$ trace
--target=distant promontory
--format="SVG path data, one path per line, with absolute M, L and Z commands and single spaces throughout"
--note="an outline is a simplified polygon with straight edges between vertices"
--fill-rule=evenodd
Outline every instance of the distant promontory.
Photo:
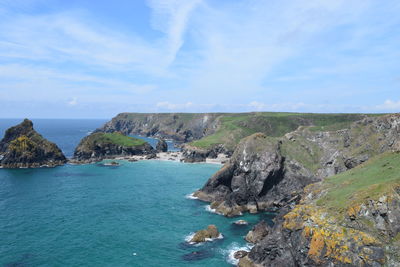
M 118 132 L 108 133 L 97 132 L 83 138 L 75 150 L 72 162 L 80 163 L 95 162 L 105 159 L 109 159 L 122 156 L 127 156 L 155 154 L 156 152 L 150 144 L 143 140 L 131 137 Z

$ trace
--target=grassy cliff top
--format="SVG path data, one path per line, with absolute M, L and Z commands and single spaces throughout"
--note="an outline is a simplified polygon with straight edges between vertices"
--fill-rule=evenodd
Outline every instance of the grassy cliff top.
M 326 208 L 339 211 L 348 209 L 349 207 L 358 205 L 369 199 L 376 199 L 383 195 L 390 195 L 395 189 L 400 187 L 400 152 L 386 152 L 371 159 L 353 169 L 326 179 L 322 184 L 322 188 L 327 190 L 327 194 L 318 200 L 317 204 Z
M 287 133 L 295 130 L 300 126 L 312 126 L 314 130 L 336 130 L 346 128 L 353 122 L 361 119 L 366 116 L 376 116 L 367 114 L 324 114 L 302 113 L 267 112 L 258 112 L 254 113 L 221 114 L 219 127 L 215 133 L 190 143 L 191 146 L 207 149 L 219 144 L 224 144 L 226 148 L 233 149 L 239 142 L 243 138 L 257 132 L 261 132 L 269 136 L 276 137 L 282 136 Z
M 144 140 L 139 139 L 124 135 L 120 133 L 103 133 L 97 132 L 99 133 L 90 134 L 92 135 L 88 136 L 87 142 L 92 143 L 100 143 L 105 144 L 110 143 L 122 146 L 130 147 L 142 145 L 146 143 Z

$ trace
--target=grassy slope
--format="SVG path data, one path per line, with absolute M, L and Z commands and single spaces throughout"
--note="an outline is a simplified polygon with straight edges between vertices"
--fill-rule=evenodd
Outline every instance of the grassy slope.
M 317 204 L 326 208 L 338 211 L 343 211 L 350 206 L 360 204 L 367 199 L 374 199 L 393 190 L 400 185 L 400 152 L 387 152 L 373 158 L 365 163 L 351 170 L 328 178 L 323 182 L 322 187 L 328 189 L 328 193 L 323 197 L 317 201 Z
M 322 114 L 300 113 L 261 112 L 263 113 L 250 113 L 224 114 L 220 120 L 221 124 L 216 133 L 205 137 L 199 140 L 192 142 L 190 145 L 201 148 L 210 148 L 215 145 L 220 144 L 224 144 L 228 149 L 233 149 L 240 140 L 245 137 L 257 132 L 262 132 L 269 136 L 278 137 L 295 130 L 302 125 L 313 125 L 314 130 L 320 130 L 327 126 L 327 130 L 336 130 L 346 128 L 352 122 L 360 119 L 364 115 L 358 114 Z
M 139 139 L 123 135 L 124 134 L 116 133 L 96 133 L 92 135 L 93 137 L 93 142 L 107 143 L 111 143 L 123 146 L 130 147 L 142 145 L 146 143 L 144 140 Z

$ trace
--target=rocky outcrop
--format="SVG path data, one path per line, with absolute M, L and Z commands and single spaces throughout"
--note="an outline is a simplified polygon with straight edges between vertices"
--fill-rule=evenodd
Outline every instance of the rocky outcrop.
M 96 162 L 105 159 L 110 159 L 118 157 L 127 157 L 135 155 L 155 155 L 155 151 L 150 144 L 142 140 L 127 136 L 120 133 L 103 133 L 97 132 L 83 138 L 75 150 L 72 162 L 75 163 L 81 163 Z
M 397 142 L 400 138 L 400 114 L 393 114 L 374 118 L 366 118 L 350 125 L 348 129 L 326 132 L 313 131 L 310 127 L 301 127 L 297 130 L 280 138 L 273 138 L 259 133 L 245 138 L 240 142 L 228 163 L 212 177 L 208 181 L 201 189 L 193 194 L 203 201 L 212 202 L 211 206 L 219 213 L 229 216 L 240 215 L 243 211 L 255 212 L 262 210 L 274 210 L 291 203 L 296 203 L 299 199 L 305 186 L 329 176 L 351 169 L 375 155 L 395 149 Z
M 258 242 L 268 235 L 271 230 L 271 229 L 263 219 L 262 221 L 255 225 L 251 231 L 249 231 L 245 238 L 246 241 L 254 244 Z
M 158 143 L 157 141 L 156 150 L 159 152 L 167 152 L 168 150 L 168 145 L 164 139 L 159 139 Z
M 205 229 L 197 231 L 191 239 L 190 242 L 197 243 L 205 242 L 219 237 L 220 235 L 220 234 L 216 226 L 214 225 L 210 225 Z
M 400 225 L 400 161 L 400 152 L 386 152 L 380 155 L 376 156 L 359 166 L 351 170 L 306 187 L 304 191 L 304 195 L 300 203 L 293 208 L 285 207 L 276 218 L 274 227 L 267 235 L 254 246 L 246 258 L 241 259 L 244 264 L 238 266 L 400 266 L 400 260 Z
M 217 158 L 219 154 L 224 154 L 228 156 L 229 158 L 232 154 L 231 151 L 225 149 L 223 145 L 216 145 L 210 148 L 199 148 L 192 146 L 189 144 L 185 144 L 182 146 L 183 160 L 183 161 L 189 163 L 202 162 L 206 161 L 207 158 Z
M 106 132 L 114 132 L 118 131 L 127 134 L 137 134 L 145 136 L 151 136 L 172 139 L 177 141 L 188 142 L 202 138 L 204 136 L 214 133 L 219 123 L 218 121 L 221 114 L 217 113 L 200 113 L 196 114 L 186 113 L 123 113 L 119 114 L 97 131 Z
M 57 146 L 57 145 L 47 140 L 34 130 L 32 121 L 25 119 L 22 123 L 8 129 L 0 143 L 0 166 L 7 168 L 26 168 L 46 166 L 47 167 L 52 167 L 63 164 L 67 161 L 61 150 Z
M 232 216 L 239 215 L 246 210 L 253 213 L 270 208 L 278 207 L 283 203 L 296 202 L 304 186 L 317 180 L 313 175 L 302 167 L 294 164 L 290 161 L 286 161 L 280 150 L 281 143 L 276 139 L 267 137 L 263 134 L 255 134 L 241 141 L 238 146 L 229 162 L 211 178 L 202 189 L 193 194 L 203 201 L 212 202 L 211 207 L 216 209 L 216 211 L 227 216 Z

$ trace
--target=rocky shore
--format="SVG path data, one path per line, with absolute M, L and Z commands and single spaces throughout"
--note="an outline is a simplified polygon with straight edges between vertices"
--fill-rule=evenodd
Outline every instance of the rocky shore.
M 272 210 L 278 213 L 273 230 L 260 224 L 246 236 L 247 240 L 256 244 L 248 255 L 242 256 L 238 266 L 399 266 L 400 261 L 398 236 L 400 229 L 397 225 L 400 218 L 399 206 L 400 170 L 400 159 L 398 151 L 400 146 L 400 114 L 392 114 L 373 118 L 365 118 L 351 124 L 345 129 L 330 131 L 317 131 L 310 127 L 302 127 L 279 138 L 270 137 L 260 133 L 247 137 L 240 142 L 228 163 L 210 179 L 203 188 L 192 194 L 199 199 L 211 203 L 211 207 L 218 213 L 227 216 L 237 216 L 245 212 L 253 213 Z M 342 181 L 338 186 L 335 181 Z

